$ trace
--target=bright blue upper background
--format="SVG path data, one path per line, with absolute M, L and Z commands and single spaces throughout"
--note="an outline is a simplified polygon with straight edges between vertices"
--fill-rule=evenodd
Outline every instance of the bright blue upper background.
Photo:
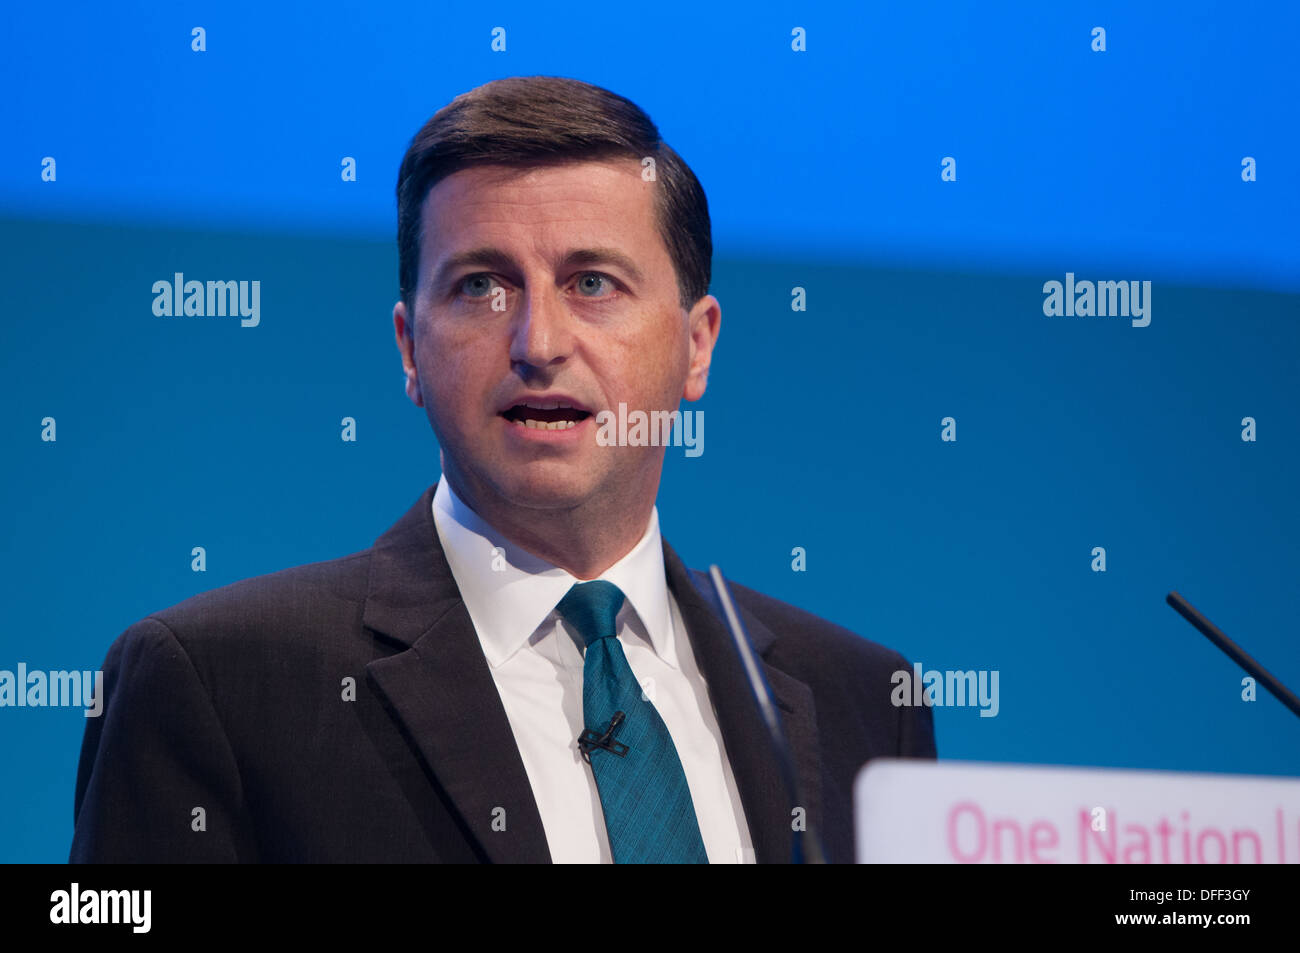
M 1294 49 L 1300 16 L 1298 3 L 1189 3 L 823 4 L 814 9 L 754 4 L 402 5 L 243 2 L 146 4 L 12 6 L 0 48 L 2 64 L 0 205 L 40 216 L 241 226 L 391 237 L 396 167 L 413 131 L 452 96 L 501 75 L 543 73 L 575 76 L 617 91 L 644 107 L 707 186 L 719 255 L 796 254 L 815 258 L 950 266 L 1033 267 L 1068 259 L 1078 272 L 1123 266 L 1131 277 L 1300 290 L 1300 194 L 1293 165 L 1300 152 L 1300 84 Z M 59 160 L 59 188 L 44 189 L 36 172 L 46 154 Z M 938 164 L 945 155 L 958 159 L 958 182 L 941 183 Z M 358 159 L 358 183 L 339 182 L 339 160 Z M 807 54 L 789 51 L 793 26 L 807 29 Z M 190 29 L 207 29 L 207 53 L 190 52 Z M 1258 182 L 1241 182 L 1242 157 L 1258 160 Z M 491 29 L 507 30 L 507 53 L 490 51 Z M 1092 27 L 1107 29 L 1107 52 L 1090 50 Z

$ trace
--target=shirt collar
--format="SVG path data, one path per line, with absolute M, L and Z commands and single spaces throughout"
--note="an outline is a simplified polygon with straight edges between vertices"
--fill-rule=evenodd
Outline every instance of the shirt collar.
M 468 507 L 443 477 L 439 482 L 432 500 L 433 520 L 449 565 L 490 664 L 496 668 L 515 654 L 547 619 L 578 578 L 515 545 Z M 617 585 L 641 623 L 656 654 L 675 669 L 677 665 L 657 510 L 654 506 L 644 534 L 631 551 L 597 577 Z

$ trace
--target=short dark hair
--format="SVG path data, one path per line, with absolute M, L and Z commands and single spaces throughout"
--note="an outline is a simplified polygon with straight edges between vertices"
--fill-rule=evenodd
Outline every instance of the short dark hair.
M 673 261 L 682 308 L 688 310 L 707 293 L 711 278 L 711 228 L 706 195 L 692 170 L 660 137 L 658 129 L 646 113 L 628 99 L 580 80 L 551 76 L 499 78 L 461 94 L 437 112 L 412 139 L 400 167 L 396 191 L 398 211 L 399 289 L 412 320 L 422 237 L 422 208 L 429 191 L 441 180 L 459 170 L 478 165 L 502 165 L 522 168 L 615 158 L 654 159 L 656 179 L 655 208 L 658 230 Z

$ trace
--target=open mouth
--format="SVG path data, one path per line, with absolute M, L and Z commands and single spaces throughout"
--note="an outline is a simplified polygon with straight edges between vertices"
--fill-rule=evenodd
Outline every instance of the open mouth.
M 570 430 L 583 420 L 591 416 L 589 412 L 554 401 L 516 404 L 500 414 L 515 425 L 531 429 L 554 430 Z

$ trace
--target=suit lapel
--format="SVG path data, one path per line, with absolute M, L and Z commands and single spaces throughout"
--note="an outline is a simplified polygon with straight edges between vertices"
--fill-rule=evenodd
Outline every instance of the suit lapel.
M 435 487 L 428 488 L 406 514 L 376 542 L 371 554 L 369 585 L 362 618 L 364 626 L 397 644 L 402 650 L 368 664 L 367 672 L 402 732 L 458 814 L 461 824 L 477 842 L 478 854 L 494 862 L 550 862 L 551 858 L 536 803 L 509 722 L 476 633 L 442 549 L 430 509 Z
M 374 544 L 362 625 L 397 646 L 396 653 L 367 664 L 367 673 L 402 734 L 453 807 L 480 856 L 494 862 L 548 863 L 551 858 L 536 802 L 506 714 L 478 638 L 439 541 L 431 510 L 436 483 Z M 695 656 L 707 683 L 759 863 L 784 863 L 792 859 L 792 808 L 805 807 L 810 818 L 820 820 L 821 760 L 811 691 L 806 685 L 764 661 L 762 666 L 780 713 L 806 804 L 794 805 L 782 786 L 780 767 L 730 637 L 707 592 L 707 581 L 686 569 L 676 552 L 663 542 L 666 578 L 682 613 Z M 777 636 L 742 607 L 741 616 L 759 658 L 764 658 Z
M 793 856 L 793 808 L 802 806 L 815 822 L 821 819 L 821 758 L 811 690 L 802 682 L 763 661 L 763 670 L 777 705 L 798 776 L 800 792 L 806 804 L 793 804 L 783 785 L 779 761 L 757 708 L 737 652 L 709 591 L 706 576 L 691 573 L 665 541 L 663 549 L 668 582 L 682 613 L 695 656 L 707 681 L 732 771 L 735 777 L 758 863 L 788 863 Z M 742 607 L 737 607 L 757 655 L 762 659 L 777 639 L 774 633 Z

